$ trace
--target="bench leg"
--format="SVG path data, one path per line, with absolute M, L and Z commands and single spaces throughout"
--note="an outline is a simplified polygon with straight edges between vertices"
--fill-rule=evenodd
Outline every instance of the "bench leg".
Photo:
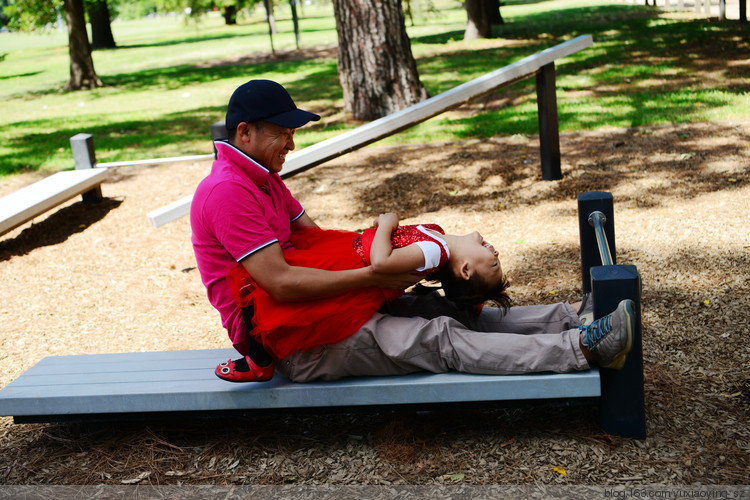
M 540 147 L 543 180 L 557 180 L 562 179 L 561 166 L 561 157 L 559 143 L 559 134 L 554 63 L 550 63 L 540 68 L 536 75 L 536 84 L 538 107 L 538 112 Z
M 215 159 L 217 158 L 217 151 L 213 141 L 228 139 L 228 132 L 224 121 L 214 122 L 210 127 L 210 131 Z
M 622 370 L 600 369 L 601 393 L 599 413 L 601 429 L 608 433 L 628 438 L 646 439 L 644 382 L 641 325 L 641 280 L 635 265 L 612 265 L 591 267 L 591 283 L 595 317 L 601 317 L 615 310 L 620 300 L 631 299 L 635 302 L 636 327 L 633 333 L 633 345 Z
M 588 220 L 591 213 L 598 211 L 603 213 L 607 220 L 604 226 L 604 232 L 609 245 L 609 250 L 613 263 L 617 264 L 615 239 L 613 197 L 611 193 L 602 191 L 592 191 L 578 195 L 578 209 L 582 280 L 582 293 L 591 293 L 590 267 L 602 265 L 595 232 Z
M 95 168 L 96 163 L 94 146 L 93 142 L 93 138 L 92 134 L 80 133 L 70 138 L 71 147 L 74 159 L 75 169 L 86 169 Z M 103 200 L 101 186 L 97 186 L 82 194 L 82 201 L 85 203 L 95 203 Z

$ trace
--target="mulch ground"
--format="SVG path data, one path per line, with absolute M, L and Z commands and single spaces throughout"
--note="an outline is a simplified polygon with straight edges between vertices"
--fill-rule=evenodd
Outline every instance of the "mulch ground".
M 750 121 L 562 134 L 563 180 L 541 182 L 537 137 L 519 136 L 414 147 L 370 147 L 293 177 L 287 183 L 319 225 L 354 230 L 367 228 L 379 212 L 395 211 L 407 222 L 436 222 L 453 234 L 478 230 L 499 250 L 516 305 L 578 299 L 581 292 L 576 195 L 596 189 L 614 193 L 618 262 L 636 265 L 643 279 L 643 321 L 647 440 L 628 440 L 604 434 L 598 429 L 594 407 L 501 409 L 460 407 L 432 412 L 392 412 L 133 422 L 90 426 L 79 424 L 13 424 L 11 417 L 0 418 L 0 485 L 173 484 L 748 484 L 750 445 L 750 356 L 748 316 L 750 305 L 750 243 L 746 202 L 750 199 Z M 0 388 L 45 356 L 73 354 L 229 347 L 229 342 L 206 298 L 191 255 L 189 222 L 184 218 L 156 230 L 147 224 L 146 213 L 191 193 L 209 168 L 208 162 L 149 167 L 120 167 L 103 187 L 105 202 L 86 206 L 75 200 L 0 238 L 0 279 L 2 283 Z M 0 181 L 1 196 L 37 179 L 31 174 Z

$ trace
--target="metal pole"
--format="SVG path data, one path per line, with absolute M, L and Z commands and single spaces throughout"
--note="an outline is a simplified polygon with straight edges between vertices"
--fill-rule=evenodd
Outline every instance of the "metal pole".
M 612 193 L 600 191 L 592 191 L 578 195 L 578 215 L 580 242 L 582 283 L 582 293 L 591 292 L 591 284 L 590 267 L 603 265 L 597 246 L 597 239 L 594 231 L 588 219 L 590 214 L 597 211 L 605 214 L 608 224 L 603 228 L 608 243 L 607 247 L 611 253 L 612 263 L 617 264 L 616 240 L 615 235 L 615 222 Z
M 589 215 L 588 220 L 589 224 L 594 228 L 597 244 L 602 265 L 612 265 L 613 263 L 606 235 L 604 231 L 604 224 L 606 224 L 606 218 L 605 214 L 599 211 L 594 211 Z
M 631 350 L 628 354 L 623 369 L 615 370 L 600 368 L 601 394 L 599 411 L 600 424 L 604 432 L 629 438 L 646 439 L 646 427 L 641 316 L 641 279 L 636 267 L 632 265 L 613 265 L 591 267 L 592 296 L 594 303 L 594 317 L 601 317 L 615 310 L 620 300 L 631 299 L 635 304 L 635 328 L 633 333 Z
M 92 134 L 80 133 L 70 138 L 70 142 L 76 170 L 85 169 L 91 169 L 96 167 L 96 163 L 95 152 Z M 99 185 L 86 192 L 82 193 L 82 200 L 86 203 L 96 203 L 103 200 L 101 186 Z
M 224 121 L 214 122 L 210 127 L 210 131 L 212 140 L 212 144 L 218 140 L 224 140 L 228 139 L 228 132 Z M 214 154 L 214 158 L 218 157 L 217 156 L 217 151 L 215 145 L 213 147 Z
M 559 142 L 559 128 L 556 96 L 555 73 L 554 63 L 549 63 L 542 67 L 536 74 L 536 83 L 541 164 L 543 180 L 557 180 L 562 179 L 561 166 L 561 156 Z

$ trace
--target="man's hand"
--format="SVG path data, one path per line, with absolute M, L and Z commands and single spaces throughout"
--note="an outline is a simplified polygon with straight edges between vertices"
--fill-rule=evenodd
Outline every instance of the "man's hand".
M 414 272 L 408 272 L 392 274 L 393 273 L 378 273 L 373 270 L 372 275 L 375 286 L 382 288 L 398 290 L 404 290 L 417 283 L 423 279 L 423 276 Z

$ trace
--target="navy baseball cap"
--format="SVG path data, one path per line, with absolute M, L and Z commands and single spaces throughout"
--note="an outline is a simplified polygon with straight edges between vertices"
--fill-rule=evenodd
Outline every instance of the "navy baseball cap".
M 319 115 L 297 108 L 290 95 L 282 85 L 269 80 L 252 80 L 237 88 L 233 93 L 228 104 L 225 123 L 227 129 L 231 130 L 237 127 L 239 123 L 244 122 L 248 123 L 259 120 L 264 120 L 286 128 L 298 128 L 311 121 L 316 121 L 320 119 Z

